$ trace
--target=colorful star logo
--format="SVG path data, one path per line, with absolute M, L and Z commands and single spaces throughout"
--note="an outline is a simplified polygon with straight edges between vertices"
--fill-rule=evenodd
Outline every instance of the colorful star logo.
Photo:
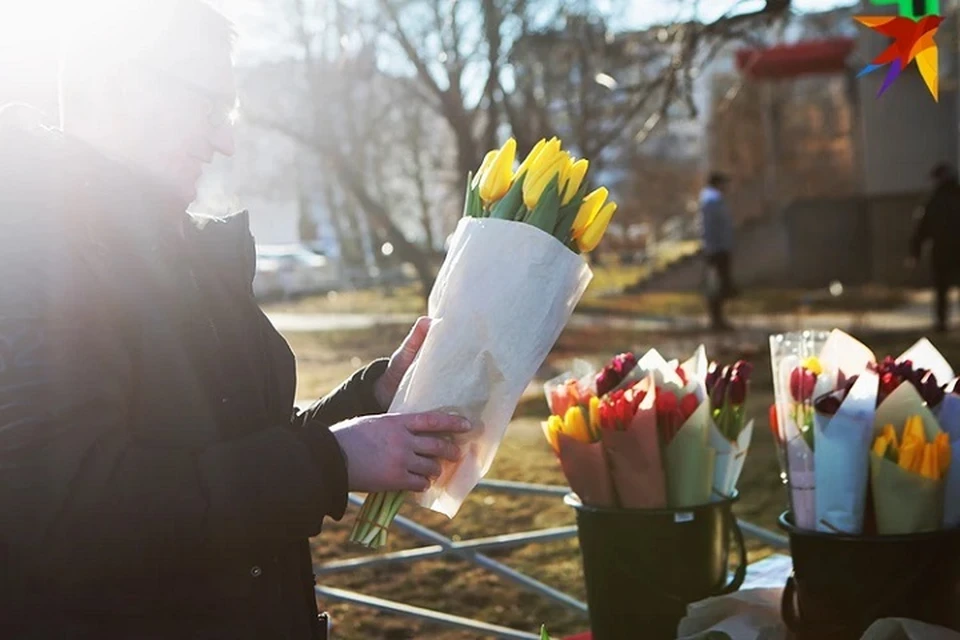
M 893 43 L 858 73 L 858 78 L 889 64 L 887 75 L 877 96 L 881 96 L 906 67 L 915 60 L 921 75 L 934 100 L 938 102 L 938 51 L 934 36 L 943 20 L 941 16 L 929 15 L 917 20 L 900 16 L 855 16 L 855 20 L 876 31 L 894 39 Z

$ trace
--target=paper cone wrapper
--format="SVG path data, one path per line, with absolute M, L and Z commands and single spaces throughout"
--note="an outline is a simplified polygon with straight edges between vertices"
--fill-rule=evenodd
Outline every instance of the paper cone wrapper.
M 945 528 L 951 528 L 960 527 L 960 439 L 951 443 L 951 456 L 950 465 L 945 480 L 944 519 L 943 523 Z
M 942 431 L 946 432 L 951 443 L 960 440 L 960 396 L 952 393 L 947 393 L 943 398 L 936 411 L 937 420 Z
M 937 416 L 941 429 L 948 434 L 951 448 L 951 460 L 946 479 L 944 510 L 944 527 L 949 528 L 960 527 L 960 397 L 952 393 L 948 393 L 938 407 Z
M 683 381 L 676 372 L 676 366 L 672 366 L 656 349 L 651 349 L 640 358 L 635 369 L 636 376 L 639 378 L 644 378 L 650 373 L 654 373 L 655 381 L 657 386 L 671 385 L 680 388 L 684 387 Z
M 462 218 L 429 298 L 429 315 L 434 321 L 418 356 L 402 381 L 390 411 L 396 413 L 444 411 L 466 416 L 476 427 L 472 432 L 456 439 L 464 455 L 458 463 L 445 463 L 442 474 L 427 491 L 417 496 L 418 504 L 453 517 L 471 490 L 488 470 L 521 395 L 555 343 L 593 275 L 583 259 L 545 232 L 523 223 L 493 219 Z
M 691 507 L 709 503 L 712 491 L 716 452 L 709 444 L 709 430 L 712 423 L 709 402 L 702 402 L 666 448 L 666 471 L 668 506 L 672 508 Z
M 631 509 L 641 509 L 664 508 L 667 503 L 664 471 L 657 431 L 654 393 L 650 392 L 644 398 L 633 421 L 625 431 L 601 429 L 601 440 L 609 463 L 616 493 L 621 507 Z
M 917 533 L 941 529 L 943 517 L 944 482 L 932 480 L 902 469 L 896 464 L 871 452 L 870 457 L 871 485 L 878 530 L 879 535 L 895 535 Z
M 788 476 L 792 510 L 795 524 L 801 529 L 816 530 L 816 511 L 815 507 L 816 481 L 814 465 L 814 453 L 794 426 L 793 429 L 794 434 L 786 444 Z
M 829 371 L 835 379 L 841 370 L 847 378 L 863 372 L 869 364 L 876 361 L 874 354 L 869 348 L 848 334 L 835 328 L 830 334 L 821 351 L 819 359 L 824 369 Z M 830 391 L 836 385 L 831 385 Z
M 583 360 L 578 359 L 573 361 L 570 371 L 565 372 L 544 383 L 543 388 L 546 401 L 550 412 L 555 415 L 563 415 L 563 412 L 554 407 L 552 403 L 552 392 L 559 387 L 565 386 L 569 380 L 576 380 L 581 388 L 585 390 L 589 389 L 595 392 L 594 385 L 594 380 L 596 373 L 591 364 Z
M 885 425 L 889 424 L 893 425 L 899 441 L 901 441 L 907 418 L 915 415 L 920 416 L 923 423 L 924 435 L 927 442 L 933 442 L 937 434 L 941 431 L 938 420 L 927 406 L 912 384 L 906 382 L 899 385 L 877 408 L 874 423 L 874 435 L 879 434 Z
M 723 499 L 732 497 L 745 462 L 753 432 L 753 420 L 749 421 L 741 431 L 736 440 L 732 442 L 724 437 L 711 419 L 709 431 L 709 445 L 715 452 L 715 466 L 712 485 L 713 499 Z
M 817 413 L 814 418 L 815 440 L 815 501 L 817 530 L 828 533 L 862 534 L 869 477 L 869 456 L 873 438 L 875 411 L 879 380 L 875 371 L 863 371 L 835 415 L 831 417 Z
M 604 449 L 600 442 L 583 443 L 561 433 L 558 437 L 560 462 L 571 489 L 578 495 L 583 503 L 589 506 L 611 508 L 616 506 L 616 501 Z
M 927 338 L 922 338 L 906 351 L 897 359 L 898 361 L 911 360 L 915 368 L 922 368 L 933 372 L 939 384 L 944 384 L 954 378 L 954 371 L 946 359 Z

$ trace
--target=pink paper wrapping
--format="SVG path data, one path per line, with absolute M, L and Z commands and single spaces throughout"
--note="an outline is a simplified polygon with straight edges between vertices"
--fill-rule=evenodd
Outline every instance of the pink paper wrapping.
M 616 507 L 616 501 L 606 457 L 601 442 L 583 443 L 562 433 L 558 433 L 559 457 L 562 468 L 571 488 L 580 498 L 584 505 L 599 507 Z
M 655 407 L 655 394 L 651 388 L 642 401 L 630 426 L 624 431 L 601 429 L 601 439 L 610 467 L 610 474 L 621 507 L 635 509 L 666 508 L 666 492 L 664 472 L 657 430 Z

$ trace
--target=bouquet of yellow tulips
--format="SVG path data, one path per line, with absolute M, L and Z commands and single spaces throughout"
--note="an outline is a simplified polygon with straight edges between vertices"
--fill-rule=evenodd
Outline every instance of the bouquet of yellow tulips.
M 460 462 L 443 465 L 443 472 L 426 491 L 416 496 L 418 504 L 452 517 L 490 465 L 520 397 L 547 356 L 593 275 L 580 253 L 595 249 L 616 209 L 603 186 L 586 194 L 587 159 L 576 160 L 554 139 L 540 141 L 515 170 L 516 142 L 511 138 L 502 147 L 487 154 L 477 172 L 468 176 L 464 212 L 430 295 L 428 313 L 434 322 L 415 362 L 406 375 L 389 410 L 395 414 L 443 410 L 468 418 L 477 429 L 456 440 L 463 454 Z M 376 549 L 385 543 L 389 526 L 406 497 L 401 493 L 367 495 L 350 540 Z
M 562 150 L 559 139 L 540 140 L 515 171 L 516 143 L 511 137 L 500 149 L 488 152 L 477 173 L 469 176 L 464 208 L 464 217 L 500 219 L 528 223 L 552 235 L 574 251 L 589 252 L 596 248 L 618 206 L 608 199 L 608 190 L 602 186 L 586 194 L 585 178 L 590 163 L 585 159 L 575 159 L 568 151 Z

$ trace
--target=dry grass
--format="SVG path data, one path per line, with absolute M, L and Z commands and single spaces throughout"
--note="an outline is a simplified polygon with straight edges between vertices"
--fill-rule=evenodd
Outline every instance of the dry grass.
M 534 632 L 546 621 L 554 638 L 584 630 L 587 623 L 543 598 L 524 591 L 472 565 L 453 559 L 440 559 L 324 577 L 324 584 Z M 785 494 L 778 481 L 779 470 L 772 439 L 767 428 L 766 408 L 772 400 L 769 363 L 761 334 L 742 344 L 708 344 L 711 354 L 726 361 L 747 354 L 757 364 L 748 408 L 758 423 L 740 484 L 742 499 L 735 509 L 742 518 L 774 530 L 777 516 L 785 507 Z M 571 510 L 555 499 L 510 496 L 475 491 L 454 520 L 407 505 L 402 513 L 453 538 L 468 538 L 571 524 L 575 521 Z M 291 342 L 300 357 L 301 397 L 308 399 L 328 390 L 352 371 L 351 357 L 364 361 L 389 352 L 403 336 L 402 329 L 291 335 Z M 545 404 L 533 386 L 509 429 L 488 477 L 551 484 L 565 484 L 562 472 L 542 436 L 538 422 L 547 413 Z M 642 351 L 654 344 L 669 354 L 689 353 L 702 338 L 694 334 L 651 335 L 628 332 L 596 332 L 569 330 L 563 334 L 540 375 L 549 378 L 576 357 L 586 357 L 598 363 L 615 352 L 627 349 Z M 378 614 L 364 608 L 334 603 L 323 603 L 337 621 L 337 637 L 347 640 L 411 639 L 474 640 L 475 634 L 452 631 L 407 619 Z M 489 553 L 492 557 L 576 597 L 585 598 L 578 547 L 575 540 Z M 317 562 L 363 554 L 345 542 L 356 513 L 352 508 L 341 523 L 330 523 L 312 545 Z M 866 336 L 865 340 L 880 354 L 899 353 L 919 337 L 911 334 Z M 937 344 L 951 360 L 960 359 L 960 341 L 954 338 L 936 339 Z M 418 546 L 416 539 L 393 531 L 387 551 Z M 757 543 L 749 543 L 750 561 L 758 560 L 772 551 Z
M 297 300 L 267 303 L 262 306 L 269 312 L 309 313 L 313 314 L 336 313 L 411 314 L 421 314 L 427 309 L 418 285 L 410 285 L 394 289 L 388 293 L 381 288 L 352 291 L 333 292 L 322 295 L 305 297 Z M 620 291 L 625 287 L 636 282 L 647 273 L 647 268 L 636 266 L 603 265 L 594 268 L 594 277 L 584 297 L 585 300 L 601 297 L 613 291 Z

